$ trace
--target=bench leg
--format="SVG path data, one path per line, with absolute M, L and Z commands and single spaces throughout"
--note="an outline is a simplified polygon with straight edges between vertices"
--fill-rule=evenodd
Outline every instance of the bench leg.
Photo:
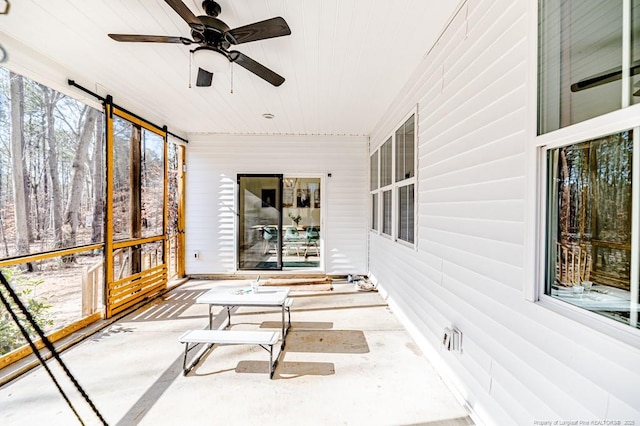
M 187 358 L 188 352 L 198 346 L 198 343 L 196 343 L 190 347 L 189 346 L 189 342 L 185 342 L 185 351 L 183 361 L 183 375 L 186 376 L 197 363 L 200 359 L 200 357 L 192 362 L 189 366 L 188 368 L 187 366 Z
M 284 349 L 286 342 L 286 333 L 288 330 L 288 328 L 286 328 L 285 319 L 285 312 L 286 308 L 284 304 L 287 302 L 283 302 L 282 309 L 282 316 L 281 321 L 282 327 L 282 341 L 281 350 Z
M 283 304 L 282 309 L 282 337 L 283 341 L 281 347 L 282 351 L 285 347 L 286 343 L 286 336 L 288 333 L 291 327 L 291 319 L 290 306 L 287 306 Z M 285 326 L 285 311 L 286 309 L 287 317 L 287 322 Z
M 270 379 L 273 379 L 276 367 L 278 363 L 278 359 L 282 351 L 281 350 L 274 362 L 273 355 L 273 344 L 267 345 L 269 346 L 268 350 L 265 345 L 260 344 L 259 346 L 268 351 L 270 355 L 269 364 L 269 371 Z
M 188 373 L 186 366 L 187 355 L 189 350 L 189 342 L 185 343 L 185 351 L 183 361 L 183 374 L 185 377 Z
M 206 348 L 197 356 L 197 358 L 192 361 L 187 368 L 187 353 L 197 347 L 201 343 L 195 343 L 189 348 L 189 342 L 185 342 L 185 351 L 183 361 L 183 375 L 185 376 L 199 363 L 201 359 L 204 355 L 214 344 L 208 344 Z
M 275 365 L 273 362 L 273 345 L 270 345 L 270 379 L 273 379 L 273 377 L 275 369 Z

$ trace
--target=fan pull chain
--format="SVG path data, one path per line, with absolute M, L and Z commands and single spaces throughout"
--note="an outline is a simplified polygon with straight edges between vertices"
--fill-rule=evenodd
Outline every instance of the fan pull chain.
M 193 52 L 194 51 L 190 50 L 189 63 L 189 83 L 188 87 L 191 88 L 192 88 L 192 64 Z
M 233 94 L 233 71 L 234 65 L 232 61 L 231 63 L 231 68 L 230 66 L 231 72 L 231 88 L 230 93 Z

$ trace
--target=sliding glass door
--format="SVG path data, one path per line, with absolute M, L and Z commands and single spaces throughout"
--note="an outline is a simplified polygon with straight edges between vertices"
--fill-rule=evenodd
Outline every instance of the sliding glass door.
M 282 270 L 282 204 L 283 175 L 279 174 L 271 174 L 269 175 L 238 175 L 239 213 L 238 238 L 238 270 Z

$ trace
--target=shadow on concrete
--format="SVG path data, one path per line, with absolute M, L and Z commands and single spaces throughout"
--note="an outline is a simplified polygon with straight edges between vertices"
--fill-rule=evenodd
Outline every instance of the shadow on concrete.
M 327 376 L 335 374 L 335 367 L 333 363 L 315 362 L 279 362 L 274 375 L 274 379 L 290 379 L 298 377 L 311 375 L 316 376 Z M 235 368 L 236 373 L 244 373 L 269 374 L 269 363 L 266 361 L 240 361 Z
M 185 315 L 186 311 L 196 305 L 196 299 L 207 291 L 206 289 L 194 290 L 179 290 L 170 292 L 158 299 L 153 301 L 148 305 L 143 307 L 127 317 L 126 322 L 133 322 L 160 321 L 195 318 L 202 316 L 200 315 Z
M 359 330 L 292 330 L 288 333 L 285 352 L 324 353 L 368 353 L 370 350 L 363 332 Z
M 300 321 L 291 321 L 291 329 L 333 329 L 333 322 L 314 322 L 308 321 L 304 322 Z M 280 329 L 281 325 L 281 321 L 264 321 L 260 324 L 260 328 L 265 328 Z
M 183 359 L 181 355 L 171 363 L 171 364 L 162 374 L 131 407 L 125 415 L 118 421 L 117 425 L 122 426 L 126 426 L 135 425 L 141 422 L 148 410 L 154 406 L 168 388 L 182 372 L 182 363 Z

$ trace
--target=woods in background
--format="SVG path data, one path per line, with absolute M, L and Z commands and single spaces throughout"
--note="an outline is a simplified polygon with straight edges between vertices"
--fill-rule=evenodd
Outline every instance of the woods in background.
M 0 258 L 9 258 L 103 241 L 104 213 L 104 121 L 102 112 L 82 104 L 51 89 L 3 69 L 0 69 Z M 73 262 L 74 257 L 63 258 L 65 262 Z

